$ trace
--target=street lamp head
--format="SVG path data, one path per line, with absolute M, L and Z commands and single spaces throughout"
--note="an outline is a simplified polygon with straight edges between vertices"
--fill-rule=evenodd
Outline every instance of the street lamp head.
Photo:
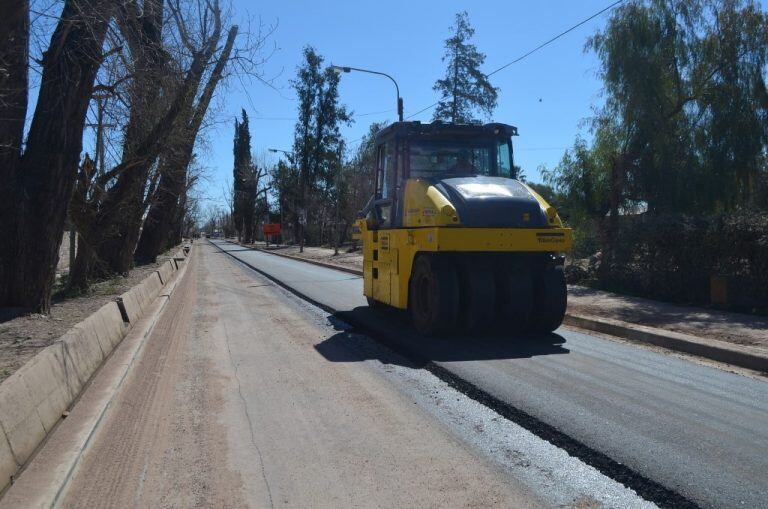
M 403 122 L 403 106 L 402 99 L 400 96 L 400 92 L 399 87 L 395 79 L 391 76 L 385 73 L 377 71 L 365 69 L 348 67 L 344 66 L 331 65 L 331 69 L 338 74 L 351 72 L 353 70 L 357 72 L 361 72 L 383 76 L 392 81 L 395 86 L 397 94 L 397 105 L 399 121 Z

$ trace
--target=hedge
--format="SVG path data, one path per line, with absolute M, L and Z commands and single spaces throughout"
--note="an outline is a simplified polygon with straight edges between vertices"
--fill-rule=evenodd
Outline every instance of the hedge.
M 768 213 L 739 212 L 710 217 L 697 217 L 681 215 L 654 215 L 647 213 L 640 216 L 621 218 L 616 245 L 604 258 L 600 273 L 600 286 L 615 291 L 681 303 L 710 304 L 710 276 L 727 276 L 731 284 L 730 301 L 737 310 L 768 312 Z

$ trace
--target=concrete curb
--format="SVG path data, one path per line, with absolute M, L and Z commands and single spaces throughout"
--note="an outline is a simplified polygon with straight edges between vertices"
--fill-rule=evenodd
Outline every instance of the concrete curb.
M 165 261 L 156 272 L 160 278 L 162 284 L 164 285 L 168 283 L 177 269 L 177 267 L 174 260 L 170 259 Z
M 4 491 L 38 448 L 104 361 L 127 334 L 129 330 L 146 312 L 165 286 L 162 273 L 169 282 L 177 271 L 177 265 L 169 260 L 134 287 L 114 301 L 106 304 L 84 320 L 78 323 L 53 343 L 39 352 L 16 372 L 0 384 L 0 495 Z
M 138 320 L 158 295 L 163 286 L 162 276 L 159 271 L 155 271 L 146 278 L 140 283 L 121 295 L 119 301 L 122 305 L 129 321 L 132 322 Z
M 768 353 L 760 349 L 696 336 L 609 319 L 566 313 L 564 324 L 639 342 L 647 343 L 672 350 L 691 354 L 745 368 L 768 373 Z M 233 244 L 270 254 L 344 272 L 362 276 L 362 271 L 313 260 L 308 260 L 297 256 L 274 252 L 256 247 L 250 247 L 228 241 Z
M 718 340 L 703 338 L 686 334 L 603 318 L 566 314 L 564 324 L 607 334 L 630 340 L 651 344 L 672 350 L 683 352 L 745 368 L 768 373 L 768 353 L 756 348 L 728 343 Z

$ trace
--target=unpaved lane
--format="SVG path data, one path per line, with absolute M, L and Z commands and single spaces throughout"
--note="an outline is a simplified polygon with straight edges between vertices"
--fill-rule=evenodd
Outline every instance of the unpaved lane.
M 175 299 L 158 324 L 139 361 L 73 479 L 62 505 L 66 507 L 239 507 L 246 506 L 335 507 L 408 506 L 413 507 L 530 506 L 537 505 L 513 480 L 497 472 L 374 370 L 359 362 L 330 362 L 314 347 L 329 339 L 328 327 L 311 313 L 302 313 L 267 281 L 243 269 L 210 245 L 199 246 Z

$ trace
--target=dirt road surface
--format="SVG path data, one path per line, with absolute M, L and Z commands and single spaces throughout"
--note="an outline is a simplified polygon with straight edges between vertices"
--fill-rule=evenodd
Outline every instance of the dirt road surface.
M 197 246 L 186 276 L 156 327 L 127 382 L 83 458 L 62 499 L 62 507 L 343 507 L 399 506 L 420 507 L 523 507 L 540 505 L 521 486 L 483 460 L 365 362 L 330 363 L 314 348 L 333 333 L 319 316 L 303 312 L 268 281 L 250 273 L 210 245 Z

